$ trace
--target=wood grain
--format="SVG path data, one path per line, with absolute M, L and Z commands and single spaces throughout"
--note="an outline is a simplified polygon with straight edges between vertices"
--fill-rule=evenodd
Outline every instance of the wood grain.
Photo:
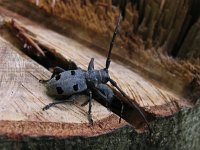
M 1 95 L 0 104 L 0 117 L 1 133 L 5 133 L 10 134 L 15 131 L 19 134 L 33 134 L 42 135 L 73 136 L 78 135 L 87 136 L 85 135 L 92 136 L 98 134 L 104 133 L 116 128 L 122 127 L 124 123 L 120 124 L 115 122 L 118 122 L 118 118 L 105 108 L 95 101 L 92 102 L 92 111 L 93 119 L 96 125 L 92 129 L 88 122 L 87 116 L 88 106 L 82 107 L 79 105 L 82 103 L 88 98 L 84 96 L 76 97 L 74 103 L 69 103 L 57 105 L 56 107 L 53 107 L 47 111 L 42 111 L 42 108 L 47 104 L 55 100 L 47 96 L 45 87 L 43 84 L 39 83 L 39 79 L 46 79 L 50 77 L 51 73 L 22 53 L 9 43 L 5 41 L 1 36 L 0 38 L 0 61 L 1 59 L 0 68 L 0 97 Z M 43 135 L 44 129 L 50 127 L 51 127 L 51 131 L 45 132 Z M 111 125 L 109 121 L 110 119 L 117 124 Z M 31 124 L 35 124 L 36 129 L 32 130 Z M 58 130 L 61 130 L 63 128 L 68 130 L 59 133 Z M 98 128 L 99 124 L 106 125 L 100 129 Z M 85 130 L 84 132 L 81 130 Z
M 21 121 L 0 121 L 0 128 L 1 138 L 0 147 L 5 150 L 5 147 L 9 149 L 41 149 L 63 149 L 64 146 L 67 149 L 97 149 L 128 149 L 133 148 L 154 149 L 159 147 L 168 149 L 172 148 L 179 149 L 187 147 L 191 149 L 198 149 L 199 145 L 199 134 L 198 130 L 199 116 L 199 103 L 192 109 L 184 109 L 172 116 L 157 120 L 151 124 L 153 133 L 140 135 L 136 134 L 133 129 L 129 130 L 125 128 L 118 130 L 109 134 L 92 138 L 80 138 L 79 136 L 72 138 L 64 138 L 50 137 L 48 136 L 86 135 L 95 135 L 109 128 L 113 129 L 111 124 L 118 125 L 116 121 L 112 116 L 100 121 L 92 127 L 88 128 L 88 124 L 67 123 L 51 122 Z M 156 77 L 157 84 L 142 78 L 146 82 L 151 86 L 155 87 L 165 92 L 160 92 L 160 97 L 164 98 L 168 90 L 169 93 L 178 92 L 177 87 L 181 87 L 181 89 L 189 85 L 188 92 L 199 91 L 197 78 L 193 78 L 193 72 L 197 73 L 193 68 L 194 66 L 188 63 L 189 71 L 187 66 L 183 65 L 171 58 L 166 61 L 167 58 L 159 53 L 155 53 L 155 57 L 153 57 L 151 52 L 155 49 L 147 49 L 154 45 L 164 45 L 164 49 L 160 49 L 166 51 L 168 46 L 172 47 L 174 43 L 180 43 L 175 40 L 165 43 L 165 41 L 171 41 L 171 39 L 180 39 L 175 35 L 184 33 L 176 27 L 180 26 L 186 27 L 187 23 L 182 25 L 185 15 L 182 13 L 186 12 L 189 16 L 189 21 L 191 16 L 187 9 L 187 5 L 196 3 L 193 1 L 189 3 L 189 0 L 184 1 L 167 1 L 163 0 L 159 2 L 155 0 L 146 2 L 142 1 L 135 1 L 134 8 L 129 6 L 127 13 L 127 19 L 131 22 L 127 27 L 138 25 L 139 29 L 134 30 L 139 34 L 131 36 L 136 46 L 128 47 L 129 55 L 125 55 L 126 49 L 117 52 L 125 59 L 133 58 L 129 61 L 136 61 L 139 65 L 125 68 L 133 72 L 140 67 L 149 69 L 144 73 L 151 78 L 149 71 L 154 75 L 161 75 Z M 36 18 L 36 20 L 45 21 L 49 28 L 48 22 L 56 22 L 57 28 L 53 28 L 58 32 L 58 28 L 62 28 L 64 33 L 68 34 L 70 29 L 64 25 L 59 22 L 53 21 L 57 19 L 55 11 L 60 10 L 62 16 L 66 16 L 63 8 L 56 5 L 53 15 L 46 15 L 40 18 L 44 14 L 38 11 L 33 12 L 35 7 L 26 5 L 25 0 L 19 2 L 24 5 L 18 6 L 16 1 L 9 0 L 10 4 L 10 10 L 17 9 L 20 13 L 29 18 Z M 168 114 L 163 111 L 171 112 L 168 115 L 175 111 L 180 109 L 180 102 L 182 102 L 182 97 L 177 97 L 176 101 L 171 98 L 162 105 L 145 106 L 142 102 L 148 112 L 154 112 L 151 114 Z M 81 13 L 76 16 L 77 12 L 73 7 L 80 7 L 78 4 L 83 1 L 73 0 L 74 5 L 70 6 L 66 13 L 74 15 L 74 21 L 80 18 L 85 24 L 93 25 L 89 22 L 94 18 L 84 13 Z M 114 25 L 111 21 L 113 17 L 103 15 L 110 14 L 110 11 L 102 12 L 94 6 L 89 6 L 96 9 L 94 16 L 101 14 L 99 21 L 102 22 L 107 19 L 109 23 L 105 23 L 105 27 L 110 27 L 108 31 L 112 34 L 112 26 Z M 134 102 L 141 98 L 137 95 L 142 90 L 137 90 L 141 85 L 134 79 L 134 86 L 126 87 L 125 91 L 134 91 L 133 96 L 137 98 Z M 59 50 L 52 49 L 52 44 L 48 44 L 49 48 L 56 54 L 61 54 Z M 146 96 L 150 95 L 157 90 L 146 89 Z M 96 20 L 94 27 L 100 30 L 103 23 L 99 24 Z M 8 139 L 8 137 L 2 137 L 4 132 L 11 137 L 18 139 L 16 140 Z M 89 15 L 93 12 L 87 9 L 89 1 L 85 1 L 87 3 L 83 8 L 87 10 Z M 125 78 L 121 86 L 127 86 L 129 79 Z M 136 36 L 141 35 L 148 38 L 141 41 Z M 164 87 L 160 87 L 161 84 L 168 86 L 174 92 L 171 92 Z M 77 31 L 75 34 L 82 30 L 88 32 L 82 28 L 78 30 L 74 25 L 73 31 Z M 19 138 L 21 134 L 35 135 L 23 138 Z M 92 38 L 100 37 L 103 34 L 92 34 Z M 97 40 L 102 46 L 107 45 L 101 40 Z M 137 17 L 133 21 L 130 19 L 132 14 Z M 136 12 L 130 13 L 132 9 L 138 9 L 138 13 Z M 127 64 L 116 63 L 117 66 L 121 64 L 123 68 Z M 145 55 L 137 55 L 137 51 L 141 52 Z M 79 35 L 86 39 L 86 35 L 81 35 L 82 31 Z M 84 16 L 88 16 L 89 19 L 84 20 Z M 37 135 L 45 136 L 45 138 L 41 137 L 38 138 Z M 180 83 L 180 78 L 185 81 Z M 20 22 L 25 19 L 19 18 Z M 196 10 L 190 8 L 194 13 Z M 44 40 L 51 37 L 44 37 Z M 143 52 L 144 43 L 146 45 Z M 140 78 L 142 74 L 137 74 Z M 187 85 L 183 87 L 183 82 Z M 134 118 L 134 113 L 130 115 Z M 153 42 L 149 41 L 152 37 Z M 67 3 L 72 1 L 63 1 Z M 162 30 L 163 27 L 168 30 Z M 92 39 L 90 42 L 95 43 Z M 148 56 L 148 60 L 144 58 Z M 55 129 L 53 133 L 51 129 Z M 24 26 L 28 25 L 25 22 Z M 200 98 L 198 93 L 197 98 Z M 30 23 L 32 27 L 34 24 Z M 150 30 L 154 28 L 157 30 Z M 171 30 L 173 32 L 166 32 Z M 109 38 L 104 39 L 108 41 Z M 191 86 L 189 83 L 192 81 Z M 32 28 L 38 28 L 36 26 Z M 115 48 L 115 52 L 118 50 Z M 126 73 L 122 72 L 122 75 Z M 143 84 L 143 82 L 138 82 Z
M 182 107 L 184 98 L 175 94 L 168 89 L 162 87 L 158 84 L 153 83 L 135 72 L 134 68 L 118 62 L 113 61 L 111 64 L 110 71 L 111 77 L 116 80 L 122 89 L 127 93 L 129 97 L 141 107 L 149 112 L 159 116 L 163 116 L 170 115 L 179 110 L 179 107 Z M 81 44 L 80 44 L 73 40 L 56 33 L 50 30 L 47 30 L 43 28 L 34 26 L 32 23 L 25 23 L 26 28 L 28 29 L 36 35 L 36 40 L 44 45 L 51 48 L 50 50 L 56 55 L 61 54 L 65 59 L 74 61 L 77 65 L 85 69 L 86 69 L 91 57 L 95 57 L 95 64 L 96 68 L 100 68 L 104 67 L 105 63 L 105 57 L 97 53 Z M 166 108 L 164 113 L 160 111 L 156 111 L 155 109 L 152 109 L 152 107 L 161 107 L 167 104 L 171 107 Z M 148 69 L 152 67 L 148 65 Z M 112 52 L 115 53 L 115 48 Z
M 177 103 L 182 102 L 183 98 L 178 96 L 165 88 L 160 87 L 159 85 L 155 85 L 151 82 L 137 74 L 134 69 L 121 63 L 117 61 L 112 61 L 110 68 L 110 75 L 119 85 L 123 89 L 133 102 L 136 102 L 142 108 L 150 112 L 152 107 L 157 106 L 162 106 L 171 103 L 173 108 L 169 107 L 165 109 L 167 109 L 167 114 L 163 114 L 160 112 L 154 111 L 155 115 L 162 116 L 173 114 L 178 109 L 179 105 L 174 104 Z M 95 58 L 95 68 L 100 69 L 105 67 L 105 62 L 106 58 L 93 50 L 84 46 L 69 38 L 63 36 L 51 30 L 48 30 L 41 27 L 28 24 L 24 25 L 24 27 L 35 35 L 35 40 L 43 45 L 47 45 L 53 53 L 57 55 L 59 54 L 68 60 L 72 60 L 74 62 L 80 67 L 86 70 L 89 62 L 92 57 Z M 180 108 L 181 106 L 183 104 L 180 104 Z

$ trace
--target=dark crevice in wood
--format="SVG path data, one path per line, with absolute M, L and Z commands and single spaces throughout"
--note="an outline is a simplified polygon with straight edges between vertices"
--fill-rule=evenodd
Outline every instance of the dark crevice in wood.
M 199 116 L 197 112 L 199 111 L 195 108 L 194 111 L 196 113 L 191 113 L 191 111 L 186 111 L 184 110 L 180 113 L 178 113 L 173 117 L 168 118 L 159 122 L 157 121 L 155 125 L 156 126 L 157 124 L 157 126 L 154 131 L 155 133 L 151 135 L 152 139 L 150 138 L 148 142 L 149 144 L 146 143 L 146 141 L 143 136 L 140 137 L 143 137 L 139 139 L 138 140 L 134 134 L 129 135 L 128 133 L 123 137 L 121 138 L 123 139 L 127 137 L 131 137 L 132 143 L 132 145 L 128 148 L 132 148 L 136 145 L 135 142 L 140 141 L 136 149 L 141 149 L 141 147 L 149 148 L 151 149 L 150 145 L 155 145 L 156 149 L 160 146 L 165 148 L 166 145 L 171 145 L 167 148 L 175 147 L 175 149 L 180 149 L 180 147 L 184 147 L 182 148 L 189 147 L 195 147 L 193 146 L 197 144 L 196 149 L 198 145 L 198 140 L 194 140 L 199 138 L 199 136 L 198 132 L 191 133 L 193 132 L 191 131 L 196 131 L 199 129 L 195 128 L 194 128 L 190 125 L 194 125 L 194 127 L 198 127 L 194 121 L 198 120 L 199 119 L 195 116 Z M 48 140 L 44 139 L 46 140 L 39 138 L 33 140 L 36 141 L 42 141 L 41 143 L 37 143 L 35 147 L 45 147 L 41 144 L 45 143 L 44 145 L 51 149 L 54 148 L 59 148 L 55 145 L 59 145 L 61 143 L 60 147 L 66 146 L 64 147 L 69 148 L 68 145 L 65 144 L 69 142 L 63 141 L 61 142 L 57 139 L 51 143 L 46 144 Z M 127 118 L 128 118 L 130 114 L 136 114 L 138 113 L 131 109 L 129 105 L 127 105 L 126 107 L 125 105 L 125 110 L 123 116 Z M 200 90 L 196 88 L 199 84 L 197 84 L 198 80 L 194 78 L 191 83 L 189 89 L 191 89 L 191 92 L 196 91 L 200 91 Z M 121 108 L 120 102 L 116 100 L 115 99 L 113 105 L 117 105 L 113 109 L 112 111 L 116 111 L 114 109 L 120 110 Z M 108 139 L 110 143 L 113 139 L 117 139 L 117 144 L 122 143 L 123 145 L 123 142 L 118 142 L 122 140 L 121 139 L 119 140 L 117 136 L 112 138 L 107 138 L 103 137 L 104 139 Z M 137 122 L 141 119 L 136 118 L 141 116 L 137 115 L 135 116 L 131 115 L 130 117 L 132 117 L 132 122 L 133 120 Z M 146 115 L 148 120 L 154 120 L 154 116 L 150 114 L 144 114 Z M 31 147 L 33 146 L 29 144 L 30 140 L 25 139 L 25 147 Z M 49 48 L 42 45 L 39 46 L 45 51 L 48 51 L 48 49 Z M 158 111 L 164 110 L 165 106 L 164 107 L 159 109 L 154 107 L 149 109 L 151 109 L 151 110 L 155 109 Z M 97 145 L 97 143 L 101 140 L 97 139 L 99 140 L 95 140 L 96 144 L 89 144 L 91 145 Z M 176 140 L 180 141 L 184 141 L 183 144 L 178 143 Z M 79 138 L 78 144 L 81 148 L 80 143 L 81 140 Z M 88 144 L 84 140 L 83 145 L 84 146 Z M 48 58 L 52 56 L 48 56 L 48 52 L 45 52 Z M 102 123 L 105 123 L 102 121 L 99 125 L 101 127 Z M 5 141 L 8 142 L 11 146 L 11 141 Z M 182 41 L 178 43 L 180 44 L 185 41 L 184 40 Z M 16 145 L 20 145 L 17 140 Z M 170 122 L 165 123 L 165 120 L 167 120 Z M 5 126 L 9 125 L 6 121 Z M 190 126 L 192 127 L 189 131 L 188 128 Z M 73 138 L 72 143 L 76 142 Z M 183 37 L 187 35 L 188 33 L 187 34 L 183 36 L 183 35 L 179 37 Z M 181 29 L 186 33 L 185 29 Z M 128 111 L 133 111 L 129 114 Z M 141 0 L 140 3 L 145 2 Z M 142 123 L 138 123 L 138 124 L 141 128 L 140 124 Z M 43 126 L 48 129 L 46 125 Z M 99 146 L 102 148 L 103 144 Z M 134 0 L 138 2 L 140 1 L 138 0 Z M 111 146 L 115 144 L 111 143 Z M 15 147 L 15 145 L 9 147 Z M 192 137 L 190 136 L 188 135 L 192 135 Z M 103 143 L 107 143 L 109 142 L 105 142 Z M 122 136 L 122 134 L 119 135 Z M 52 67 L 47 67 L 50 68 Z M 66 130 L 68 129 L 67 127 Z M 170 132 L 170 137 L 169 135 Z M 196 135 L 194 134 L 197 133 Z
M 21 50 L 27 55 L 40 64 L 49 70 L 52 71 L 52 69 L 58 66 L 65 69 L 77 69 L 77 67 L 76 63 L 69 60 L 67 60 L 62 56 L 61 55 L 56 53 L 54 49 L 45 45 L 41 44 L 39 41 L 35 41 L 45 54 L 45 56 L 38 56 L 33 48 L 28 50 L 24 48 L 24 44 L 27 42 L 25 40 L 18 37 L 18 31 L 13 27 L 11 22 L 11 25 L 6 24 L 9 28 L 10 34 L 11 34 L 8 39 L 4 34 L 4 37 L 14 45 Z M 116 95 L 111 104 L 108 105 L 107 101 L 105 101 L 100 97 L 96 95 L 94 96 L 95 100 L 96 100 L 104 106 L 110 109 L 111 111 L 119 116 L 121 116 L 121 101 L 123 101 L 124 106 L 124 110 L 122 116 L 122 118 L 135 127 L 139 132 L 143 132 L 145 127 L 147 129 L 147 125 L 141 115 L 136 108 L 135 108 L 128 103 L 125 102 L 128 100 L 121 100 L 125 98 L 117 91 L 118 90 L 113 89 Z M 135 104 L 141 111 L 145 116 L 149 122 L 155 120 L 155 116 L 149 113 L 144 111 L 144 108 L 140 108 L 135 102 Z
M 67 70 L 72 69 L 76 69 L 77 67 L 75 63 L 73 61 L 64 59 L 61 55 L 54 55 L 56 54 L 51 51 L 53 50 L 49 50 L 49 48 L 44 45 L 40 43 L 34 43 L 39 46 L 44 53 L 45 54 L 44 56 L 38 55 L 36 51 L 32 45 L 28 44 L 27 40 L 20 36 L 19 37 L 19 33 L 22 34 L 24 34 L 20 31 L 19 31 L 12 27 L 12 22 L 11 25 L 7 25 L 9 26 L 10 33 L 16 37 L 15 39 L 16 43 L 14 42 L 11 43 L 13 44 L 20 49 L 27 55 L 34 60 L 49 70 L 52 71 L 52 69 L 58 66 L 62 68 Z M 9 38 L 6 39 L 9 40 Z
M 80 36 L 76 36 L 80 33 L 82 35 L 87 34 L 94 35 L 95 33 L 89 30 L 86 34 L 81 32 L 87 29 L 83 28 L 82 31 L 75 23 L 72 28 L 71 26 L 71 22 L 68 22 L 63 20 L 58 17 L 49 14 L 42 9 L 36 8 L 38 7 L 33 6 L 25 1 L 25 5 L 27 3 L 26 7 L 23 8 L 25 9 L 21 11 L 22 6 L 20 6 L 20 1 L 18 4 L 18 8 L 14 8 L 8 4 L 4 3 L 5 7 L 8 7 L 8 9 L 12 9 L 12 11 L 16 11 L 16 12 L 25 16 L 25 15 L 29 9 L 33 9 L 30 11 L 30 15 L 27 17 L 29 18 L 36 21 L 37 22 L 39 22 L 48 28 L 54 30 L 59 33 L 71 38 L 80 43 L 90 48 L 103 55 L 106 55 L 105 43 L 104 46 L 103 44 L 101 46 L 94 41 L 90 42 L 85 38 L 81 38 Z M 140 68 L 142 67 L 139 65 L 135 65 L 131 59 L 130 60 L 126 58 L 125 59 L 116 53 L 112 53 L 112 59 L 120 60 L 123 63 L 128 65 L 133 66 L 134 70 L 142 70 L 139 75 L 141 75 L 148 79 L 150 78 L 154 78 L 157 79 L 162 77 L 160 77 L 154 74 L 156 73 L 150 73 L 148 70 L 146 73 L 145 67 Z M 134 51 L 137 53 L 137 47 L 133 47 L 131 46 L 128 48 L 130 52 L 130 54 L 131 58 L 133 54 L 136 55 Z M 104 42 L 100 40 L 104 38 L 98 39 L 99 38 L 98 36 L 96 41 L 101 41 L 101 43 L 104 43 Z M 136 36 L 135 38 L 133 34 L 133 40 L 137 42 L 137 38 Z M 48 20 L 43 21 L 45 17 L 46 15 L 48 18 Z M 166 40 L 164 39 L 163 39 L 161 43 L 162 43 Z M 72 32 L 76 29 L 77 32 Z M 140 43 L 137 45 L 139 45 L 144 43 Z M 121 51 L 123 50 L 121 49 L 117 49 Z M 168 86 L 168 80 L 166 84 Z M 172 85 L 169 85 L 170 89 Z M 148 77 L 145 75 L 148 74 Z M 138 2 L 137 5 L 139 5 Z M 139 2 L 142 3 L 144 2 Z M 158 44 L 160 43 L 159 41 Z M 158 83 L 161 84 L 163 83 Z
M 200 5 L 200 1 L 198 0 L 194 0 L 190 3 L 192 3 L 190 6 L 190 10 L 189 10 L 184 22 L 182 26 L 182 27 L 181 31 L 173 48 L 171 52 L 171 54 L 174 58 L 175 57 L 177 56 L 182 45 L 189 32 L 191 28 L 197 21 L 200 15 L 200 8 L 199 10 Z
M 146 123 L 137 109 L 132 106 L 132 105 L 127 103 L 123 103 L 124 107 L 124 110 L 122 114 L 122 118 L 132 125 L 137 129 L 143 132 L 144 128 L 148 128 L 147 124 Z M 113 112 L 119 116 L 121 115 L 120 111 L 121 109 L 121 102 L 124 98 L 120 93 L 119 95 L 118 91 L 114 90 L 114 92 L 116 95 L 112 101 L 112 103 L 108 106 L 107 102 L 106 101 L 102 101 L 102 99 L 96 95 L 95 94 L 95 99 L 104 106 L 107 107 Z M 134 105 L 136 105 L 144 115 L 148 121 L 149 122 L 150 122 L 156 119 L 156 116 L 152 114 L 145 111 L 143 110 L 145 109 L 141 108 L 140 107 L 138 104 L 134 103 Z M 125 101 L 127 100 L 123 100 L 123 102 Z
M 51 71 L 51 70 L 57 66 L 62 68 L 66 70 L 70 70 L 77 69 L 77 65 L 73 61 L 64 59 L 65 58 L 61 58 L 63 57 L 61 56 L 56 55 L 51 51 L 44 45 L 39 44 L 39 45 L 41 48 L 45 53 L 45 59 L 40 59 L 40 58 L 37 60 L 38 57 L 34 57 L 33 59 L 37 61 L 40 64 L 46 68 Z
M 82 43 L 86 46 L 93 49 L 100 49 L 98 52 L 98 53 L 105 54 L 105 50 L 103 53 L 102 49 L 104 48 L 95 46 L 95 43 L 89 43 L 83 39 L 79 38 L 81 37 L 76 37 L 75 33 L 73 33 L 69 30 L 65 31 L 66 25 L 68 29 L 67 23 L 56 17 L 53 18 L 52 16 L 41 9 L 39 9 L 29 4 L 27 4 L 28 6 L 26 7 L 32 7 L 30 8 L 37 10 L 35 11 L 31 11 L 31 15 L 27 16 L 30 18 L 34 20 L 38 21 L 43 24 L 44 24 L 50 28 L 51 28 L 62 34 L 64 34 L 68 36 L 69 38 L 69 36 L 77 41 L 77 42 Z M 50 59 L 51 60 L 52 55 L 47 52 L 49 50 L 51 52 L 55 53 L 55 51 L 50 49 L 49 48 L 42 45 L 39 46 L 45 51 L 46 55 L 49 55 Z M 58 66 L 62 67 L 62 65 L 57 65 L 58 61 L 54 63 L 50 64 L 46 64 L 50 66 L 45 66 L 49 69 L 50 68 L 55 68 L 53 67 Z M 118 100 L 118 102 L 117 105 L 115 113 L 119 115 L 120 113 L 121 105 Z M 17 9 L 13 11 L 18 11 L 19 13 L 24 15 L 27 13 L 28 9 L 25 7 L 26 10 L 21 11 Z M 148 113 L 149 114 L 146 114 L 148 120 L 150 120 L 155 117 L 153 115 Z M 61 62 L 66 60 L 60 56 L 57 54 L 56 54 L 59 59 L 63 61 L 59 61 Z M 47 16 L 50 18 L 47 20 L 45 20 L 45 22 L 42 21 L 46 15 Z M 123 60 L 118 57 L 115 57 L 119 60 L 122 60 L 122 62 L 126 62 L 128 60 Z M 125 109 L 130 110 L 132 109 L 127 105 L 125 108 Z M 141 3 L 140 9 L 144 9 L 142 4 Z M 38 9 L 41 13 L 35 13 Z M 69 65 L 66 63 L 63 68 L 64 68 Z M 126 120 L 129 122 L 130 122 L 127 118 L 123 118 Z M 8 5 L 9 9 L 11 9 L 11 7 L 12 6 Z M 60 22 L 60 24 L 58 23 L 54 23 L 56 22 Z M 115 109 L 114 107 L 112 111 L 114 111 Z M 146 108 L 140 108 L 144 110 Z M 132 118 L 132 120 L 130 121 L 136 120 Z M 70 24 L 68 21 L 68 25 Z M 117 55 L 113 55 L 114 57 Z M 129 115 L 125 115 L 123 116 L 127 116 Z M 141 11 L 139 12 L 144 12 L 142 11 Z M 75 23 L 74 26 L 76 26 Z M 80 29 L 79 27 L 78 29 Z M 48 61 L 46 62 L 48 63 Z M 106 106 L 105 104 L 104 106 Z M 116 100 L 117 102 L 117 99 Z
M 145 14 L 144 9 L 144 5 L 145 7 L 144 3 L 146 3 L 144 1 L 136 0 L 132 0 L 131 3 L 132 1 L 132 5 L 136 5 L 136 8 L 139 14 L 138 22 L 137 26 L 135 30 L 138 31 L 138 28 L 141 24 L 144 18 L 144 12 Z

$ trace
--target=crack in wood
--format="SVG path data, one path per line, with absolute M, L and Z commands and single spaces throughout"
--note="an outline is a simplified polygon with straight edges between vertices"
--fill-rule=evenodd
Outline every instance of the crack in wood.
M 148 81 L 141 77 L 133 71 L 123 66 L 124 64 L 117 63 L 113 60 L 111 72 L 111 76 L 119 82 L 119 86 L 123 88 L 128 93 L 130 98 L 132 99 L 133 103 L 137 102 L 142 109 L 146 111 L 147 115 L 151 118 L 151 117 L 160 115 L 159 112 L 155 112 L 149 111 L 150 110 L 145 108 L 160 105 L 164 105 L 173 101 L 172 99 L 180 100 L 173 97 L 177 97 L 170 92 L 170 91 L 157 87 Z M 30 23 L 27 25 L 23 23 L 20 25 L 24 26 L 25 31 L 34 35 L 33 40 L 43 49 L 45 49 L 45 52 L 49 52 L 54 55 L 58 58 L 57 60 L 61 59 L 62 64 L 69 65 L 69 58 L 77 62 L 75 63 L 80 65 L 80 67 L 86 68 L 88 61 L 91 56 L 95 57 L 97 62 L 94 67 L 101 68 L 105 58 L 80 44 L 72 40 L 62 36 L 50 30 L 47 30 L 38 26 L 35 26 Z M 177 108 L 169 108 L 169 111 L 173 112 Z M 127 77 L 127 79 L 130 79 L 130 85 L 126 80 L 123 76 Z M 155 97 L 151 92 L 158 93 Z M 122 73 L 127 71 L 127 75 Z M 127 110 L 131 108 L 127 106 Z M 74 57 L 79 58 L 74 60 Z M 48 39 L 46 37 L 52 37 Z M 64 108 L 68 108 L 65 105 Z M 162 116 L 165 116 L 164 112 Z M 151 114 L 156 113 L 153 115 Z

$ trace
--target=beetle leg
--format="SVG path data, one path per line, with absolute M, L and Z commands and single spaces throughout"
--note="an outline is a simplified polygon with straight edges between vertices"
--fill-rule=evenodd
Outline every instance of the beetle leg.
M 91 104 L 92 100 L 92 91 L 90 89 L 89 94 L 89 106 L 88 115 L 88 119 L 91 124 L 93 124 L 93 122 L 91 113 L 92 103 Z
M 109 78 L 110 83 L 116 88 L 117 88 L 117 90 L 129 101 L 126 101 L 130 103 L 130 106 L 133 106 L 140 114 L 146 123 L 149 129 L 150 129 L 149 123 L 148 122 L 146 118 L 142 112 L 139 108 L 138 106 L 133 103 L 130 102 L 128 96 L 124 93 L 113 79 Z M 121 112 L 121 116 L 123 112 L 123 106 L 124 108 L 123 103 L 121 100 L 122 105 Z
M 40 83 L 46 83 L 47 82 L 60 73 L 64 72 L 65 70 L 59 67 L 55 67 L 52 75 L 50 79 L 46 80 L 39 80 Z
M 74 99 L 71 100 L 67 99 L 68 100 L 61 101 L 50 103 L 41 109 L 44 111 L 49 109 L 49 108 L 58 104 L 69 102 L 74 102 Z

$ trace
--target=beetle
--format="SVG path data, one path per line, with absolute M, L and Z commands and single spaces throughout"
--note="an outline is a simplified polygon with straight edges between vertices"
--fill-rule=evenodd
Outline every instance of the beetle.
M 83 93 L 89 95 L 89 99 L 81 105 L 83 106 L 87 105 L 89 102 L 88 117 L 88 118 L 91 124 L 93 121 L 91 116 L 91 112 L 92 104 L 91 105 L 92 98 L 94 93 L 97 94 L 105 101 L 110 105 L 112 101 L 114 96 L 114 92 L 113 91 L 107 84 L 109 81 L 121 94 L 121 95 L 127 99 L 129 99 L 128 97 L 121 89 L 117 84 L 109 75 L 109 68 L 111 60 L 110 57 L 111 57 L 111 53 L 120 22 L 121 17 L 121 13 L 120 13 L 111 42 L 110 43 L 109 51 L 107 57 L 106 63 L 106 67 L 102 69 L 98 70 L 94 70 L 94 58 L 91 58 L 91 59 L 89 63 L 87 71 L 83 70 L 84 69 L 79 68 L 72 70 L 65 70 L 59 67 L 55 68 L 51 77 L 49 80 L 40 80 L 40 82 L 47 83 L 47 90 L 50 96 L 51 95 L 57 97 L 64 97 L 62 96 L 69 98 L 76 94 Z M 46 110 L 55 105 L 61 103 L 69 102 L 69 99 L 65 99 L 67 100 L 63 100 L 51 103 L 47 105 L 42 110 Z M 138 111 L 143 118 L 149 127 L 147 120 L 144 115 L 141 111 L 136 105 L 132 104 Z M 124 106 L 122 100 L 121 102 L 121 112 L 119 122 L 121 121 Z

